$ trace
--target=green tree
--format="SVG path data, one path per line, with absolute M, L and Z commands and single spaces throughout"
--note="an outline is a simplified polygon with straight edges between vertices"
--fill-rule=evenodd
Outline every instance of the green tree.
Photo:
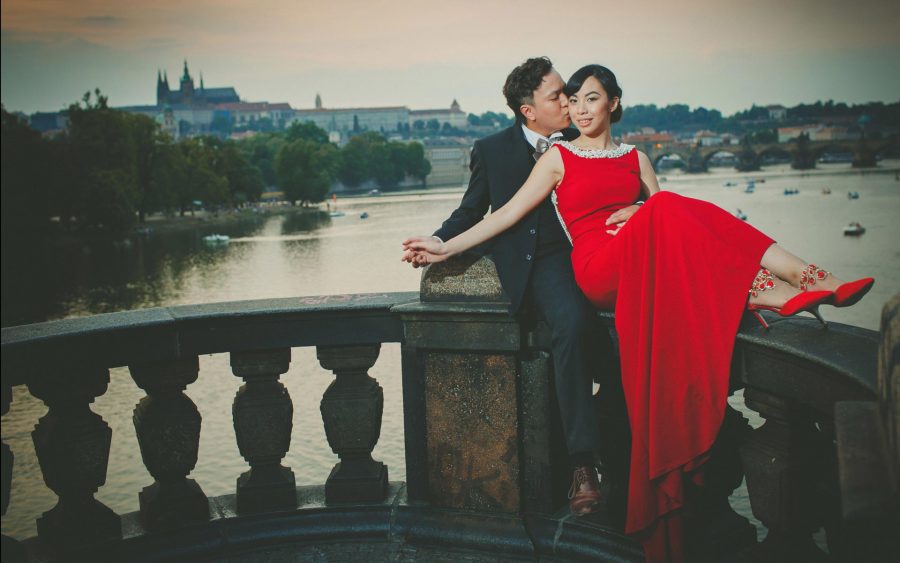
M 258 201 L 263 191 L 264 185 L 262 175 L 259 169 L 251 164 L 238 148 L 235 142 L 229 141 L 218 147 L 216 160 L 217 172 L 227 180 L 231 203 L 235 205 L 240 205 L 250 201 Z
M 162 164 L 158 161 L 160 148 L 169 143 L 168 137 L 161 132 L 156 122 L 148 116 L 137 114 L 125 114 L 124 119 L 129 129 L 134 150 L 135 172 L 135 184 L 137 191 L 136 203 L 139 221 L 143 223 L 148 212 L 158 211 L 166 205 L 162 195 L 155 192 L 157 185 L 153 181 L 153 170 Z
M 154 166 L 151 172 L 151 190 L 153 205 L 153 209 L 167 213 L 180 207 L 181 192 L 186 190 L 188 179 L 188 164 L 181 146 L 170 143 L 165 143 L 158 147 Z
M 385 143 L 384 137 L 374 132 L 367 132 L 353 137 L 341 150 L 341 157 L 338 177 L 342 183 L 350 187 L 355 187 L 373 177 L 375 166 L 374 162 L 375 154 L 374 148 Z
M 213 134 L 223 138 L 229 136 L 232 132 L 234 128 L 233 118 L 225 112 L 215 112 L 212 122 L 210 124 L 210 130 Z
M 2 179 L 0 183 L 2 222 L 3 253 L 21 237 L 39 235 L 45 231 L 54 206 L 52 200 L 51 180 L 53 162 L 50 142 L 42 138 L 38 132 L 32 129 L 22 120 L 0 107 L 0 120 L 2 124 L 2 140 L 0 146 L 0 172 Z
M 228 182 L 226 178 L 218 174 L 216 170 L 216 153 L 213 138 L 207 137 L 197 137 L 185 140 L 180 143 L 186 164 L 185 182 L 178 193 L 179 206 L 182 215 L 189 210 L 193 212 L 194 207 L 192 202 L 198 200 L 209 206 L 214 206 L 226 203 L 229 199 Z
M 285 138 L 287 142 L 291 142 L 302 139 L 314 142 L 319 144 L 328 143 L 329 141 L 327 132 L 316 125 L 312 122 L 295 122 L 285 131 Z
M 425 157 L 423 145 L 417 142 L 413 142 L 406 145 L 407 156 L 406 159 L 406 172 L 411 176 L 418 179 L 424 186 L 426 178 L 431 171 L 431 163 Z
M 64 164 L 70 196 L 65 203 L 65 214 L 74 214 L 83 230 L 99 231 L 118 236 L 133 223 L 139 199 L 137 152 L 134 131 L 128 117 L 125 113 L 109 109 L 106 98 L 96 89 L 93 103 L 90 93 L 86 93 L 81 102 L 71 105 L 68 110 L 69 126 L 67 135 L 63 138 L 65 157 Z
M 289 201 L 293 202 L 300 201 L 303 206 L 322 201 L 333 183 L 338 166 L 339 156 L 337 148 L 329 143 L 321 144 L 303 139 L 299 139 L 283 146 L 276 159 L 276 168 L 279 186 Z
M 275 162 L 276 156 L 286 142 L 285 135 L 270 133 L 256 135 L 238 142 L 238 146 L 249 162 L 259 170 L 264 186 L 275 186 L 277 182 L 277 176 L 275 170 Z

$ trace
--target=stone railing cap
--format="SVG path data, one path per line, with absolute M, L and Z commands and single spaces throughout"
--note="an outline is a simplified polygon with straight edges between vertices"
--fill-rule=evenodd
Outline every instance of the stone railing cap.
M 421 276 L 420 299 L 424 302 L 455 301 L 467 301 L 508 303 L 508 299 L 503 292 L 494 262 L 489 258 L 468 253 L 452 259 L 426 267 Z

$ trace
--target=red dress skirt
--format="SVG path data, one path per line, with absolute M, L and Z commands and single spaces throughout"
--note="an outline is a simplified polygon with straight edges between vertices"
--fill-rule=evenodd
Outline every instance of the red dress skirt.
M 605 221 L 614 211 L 633 204 L 640 196 L 640 170 L 637 150 L 625 144 L 612 151 L 581 150 L 566 142 L 557 143 L 564 162 L 565 176 L 552 195 L 558 215 L 573 245 L 572 260 L 577 284 L 597 308 L 614 309 L 621 360 L 622 377 L 632 437 L 626 532 L 641 537 L 648 561 L 682 561 L 681 526 L 678 508 L 682 507 L 684 478 L 702 479 L 699 470 L 716 438 L 724 415 L 734 341 L 753 278 L 759 270 L 761 257 L 774 240 L 713 204 L 667 192 L 656 193 L 633 215 L 615 236 L 608 234 Z

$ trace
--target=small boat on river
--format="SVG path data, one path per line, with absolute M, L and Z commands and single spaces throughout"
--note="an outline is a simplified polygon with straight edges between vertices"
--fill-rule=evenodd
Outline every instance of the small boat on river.
M 203 242 L 210 244 L 226 244 L 230 241 L 230 237 L 228 235 L 216 234 L 211 234 L 203 237 Z
M 370 215 L 366 212 L 364 212 L 359 215 L 360 219 L 367 219 L 369 216 Z
M 859 199 L 860 195 L 857 191 L 849 191 L 847 195 L 848 199 Z
M 783 190 L 784 195 L 795 195 L 799 193 L 799 189 L 794 188 L 792 189 L 787 189 L 787 188 Z
M 865 233 L 866 229 L 858 222 L 852 222 L 843 228 L 843 234 L 846 236 L 859 236 Z

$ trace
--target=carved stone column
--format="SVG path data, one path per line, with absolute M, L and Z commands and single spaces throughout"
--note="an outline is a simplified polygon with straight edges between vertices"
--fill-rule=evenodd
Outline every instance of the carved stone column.
M 14 456 L 10 447 L 3 442 L 0 446 L 0 453 L 2 453 L 2 488 L 0 488 L 0 513 L 5 516 L 10 500 L 12 471 L 14 462 Z M 16 539 L 3 535 L 2 538 L 2 551 L 4 558 L 9 557 L 14 561 L 24 561 L 24 550 Z M 12 400 L 12 391 L 10 386 L 2 385 L 2 403 L 0 403 L 0 416 L 7 414 Z
M 291 468 L 282 466 L 280 462 L 289 450 L 292 429 L 293 403 L 287 390 L 279 380 L 279 376 L 287 371 L 290 363 L 290 348 L 231 353 L 232 372 L 246 381 L 236 394 L 233 406 L 233 418 L 237 443 L 241 454 L 252 468 L 237 479 L 237 507 L 239 513 L 248 513 L 294 509 L 297 504 L 295 478 Z
M 420 302 L 396 306 L 391 310 L 403 320 L 405 340 L 402 346 L 407 472 L 410 499 L 428 501 L 432 507 L 512 513 L 528 510 L 549 511 L 553 496 L 552 445 L 545 424 L 549 404 L 550 361 L 530 351 L 523 353 L 521 325 L 508 314 L 508 301 L 504 296 L 492 260 L 466 255 L 450 261 L 427 267 L 422 274 Z M 521 423 L 522 408 L 530 420 Z M 520 393 L 523 383 L 531 387 Z M 522 471 L 523 462 L 530 465 Z
M 752 432 L 748 441 L 740 450 L 753 514 L 768 528 L 768 534 L 761 547 L 763 552 L 789 560 L 815 561 L 827 557 L 812 541 L 812 533 L 822 526 L 825 515 L 821 509 L 816 487 L 821 464 L 818 459 L 825 445 L 812 420 L 805 416 L 790 400 L 749 387 L 745 391 L 746 405 L 767 419 L 764 425 Z
M 109 381 L 108 368 L 86 367 L 68 372 L 63 375 L 41 374 L 34 377 L 28 385 L 29 391 L 49 407 L 48 413 L 40 419 L 32 434 L 35 449 L 45 482 L 59 497 L 57 505 L 37 519 L 38 537 L 50 545 L 64 550 L 121 538 L 120 516 L 94 498 L 94 494 L 105 482 L 108 463 L 112 431 L 106 422 L 89 408 L 91 402 L 106 391 Z
M 141 518 L 148 529 L 158 529 L 209 520 L 209 507 L 207 498 L 196 481 L 187 478 L 197 463 L 201 422 L 201 416 L 195 404 L 183 391 L 198 378 L 199 361 L 195 356 L 178 360 L 129 366 L 130 372 L 136 384 L 148 394 L 134 408 L 133 420 L 144 465 L 156 481 L 139 493 Z
M 373 460 L 371 454 L 380 436 L 384 401 L 382 387 L 366 373 L 374 365 L 380 350 L 380 344 L 344 347 L 322 346 L 317 347 L 317 357 L 323 367 L 334 372 L 336 377 L 323 395 L 320 408 L 328 441 L 334 453 L 342 460 L 334 466 L 326 482 L 326 502 L 365 501 L 379 501 L 387 497 L 388 469 L 384 463 Z

